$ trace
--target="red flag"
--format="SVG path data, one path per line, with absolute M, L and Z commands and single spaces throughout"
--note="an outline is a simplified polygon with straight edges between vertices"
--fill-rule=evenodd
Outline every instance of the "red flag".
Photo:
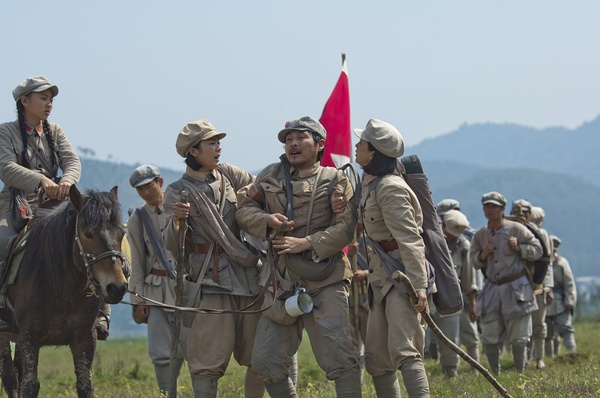
M 319 121 L 325 127 L 327 134 L 323 159 L 321 161 L 321 166 L 327 166 L 340 167 L 351 161 L 351 137 L 350 106 L 348 76 L 345 59 L 345 54 L 342 54 L 342 70 L 339 78 L 333 91 L 325 105 L 322 115 Z

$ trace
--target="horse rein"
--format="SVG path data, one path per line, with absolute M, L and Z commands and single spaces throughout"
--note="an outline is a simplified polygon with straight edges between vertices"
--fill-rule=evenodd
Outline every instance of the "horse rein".
M 79 236 L 78 227 L 78 214 L 75 221 L 75 230 L 74 239 L 78 246 L 80 255 L 84 264 L 86 275 L 90 286 L 100 287 L 99 283 L 95 278 L 91 266 L 95 263 L 105 258 L 110 257 L 112 258 L 112 262 L 115 263 L 117 258 L 120 258 L 122 262 L 122 272 L 126 276 L 129 262 L 128 260 L 123 252 L 114 250 L 109 250 L 97 255 L 85 252 Z

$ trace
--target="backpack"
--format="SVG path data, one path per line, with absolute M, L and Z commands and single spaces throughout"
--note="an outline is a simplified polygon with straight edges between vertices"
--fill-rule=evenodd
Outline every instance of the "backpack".
M 517 222 L 525 226 L 535 237 L 541 244 L 543 253 L 539 259 L 534 261 L 525 261 L 527 274 L 529 281 L 532 285 L 538 285 L 542 284 L 548 269 L 551 264 L 551 256 L 552 250 L 547 239 L 546 238 L 539 227 L 534 223 L 526 219 L 519 208 L 519 214 L 506 216 L 506 219 L 512 221 Z
M 433 267 L 437 292 L 433 294 L 433 300 L 440 315 L 449 315 L 459 312 L 463 307 L 463 297 L 457 273 L 440 224 L 428 184 L 428 180 L 423 171 L 419 158 L 415 155 L 411 155 L 399 159 L 405 170 L 402 177 L 415 194 L 421 206 L 423 215 L 422 236 L 425 246 L 425 258 Z M 373 190 L 377 190 L 378 180 L 375 184 Z

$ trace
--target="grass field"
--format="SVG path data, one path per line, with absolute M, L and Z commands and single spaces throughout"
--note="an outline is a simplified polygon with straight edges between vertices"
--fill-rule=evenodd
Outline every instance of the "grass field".
M 501 359 L 503 372 L 497 379 L 513 397 L 600 397 L 600 319 L 591 319 L 575 324 L 578 355 L 563 355 L 546 360 L 547 367 L 543 372 L 529 366 L 523 375 L 511 371 L 511 357 L 504 353 Z M 153 368 L 147 355 L 145 338 L 109 340 L 99 343 L 94 369 L 94 383 L 97 397 L 161 397 L 156 391 Z M 484 397 L 499 396 L 483 376 L 472 373 L 466 364 L 461 361 L 458 376 L 449 380 L 443 376 L 439 364 L 432 360 L 426 360 L 426 367 L 433 397 Z M 66 347 L 43 349 L 40 357 L 39 374 L 41 384 L 40 397 L 75 397 L 74 383 L 75 379 L 70 353 Z M 325 380 L 324 374 L 314 361 L 307 338 L 303 341 L 299 354 L 300 373 L 298 397 L 335 397 L 334 384 Z M 232 360 L 227 373 L 221 380 L 219 386 L 219 397 L 243 397 L 243 384 L 244 370 Z M 188 369 L 184 366 L 180 380 L 179 397 L 193 397 Z M 363 389 L 363 397 L 376 397 L 370 377 L 366 374 Z M 482 364 L 487 367 L 487 361 L 482 354 Z

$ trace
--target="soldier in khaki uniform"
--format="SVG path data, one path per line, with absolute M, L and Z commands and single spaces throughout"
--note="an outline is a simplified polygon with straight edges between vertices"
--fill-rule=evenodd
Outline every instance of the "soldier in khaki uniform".
M 481 338 L 491 371 L 497 375 L 500 371 L 499 355 L 502 346 L 505 342 L 511 344 L 516 372 L 523 372 L 526 364 L 526 345 L 532 333 L 531 313 L 537 309 L 536 300 L 525 269 L 525 260 L 534 261 L 542 257 L 542 246 L 532 233 L 522 224 L 505 219 L 503 213 L 507 202 L 504 196 L 497 192 L 489 192 L 482 196 L 484 214 L 489 223 L 476 232 L 471 243 L 470 259 L 475 269 L 483 269 L 486 276 L 483 288 L 477 298 L 476 310 L 481 322 Z
M 339 190 L 347 200 L 352 194 L 352 187 L 342 172 L 330 167 L 321 167 L 319 163 L 325 145 L 326 131 L 318 121 L 308 116 L 292 121 L 278 135 L 279 141 L 285 144 L 285 155 L 281 155 L 281 162 L 269 165 L 258 174 L 256 183 L 248 186 L 238 192 L 238 205 L 237 219 L 244 230 L 263 239 L 271 239 L 271 250 L 275 251 L 277 284 L 279 288 L 273 306 L 263 313 L 257 327 L 252 362 L 253 367 L 267 385 L 267 391 L 271 397 L 296 397 L 296 391 L 288 373 L 294 354 L 300 345 L 303 328 L 307 331 L 317 361 L 329 380 L 335 380 L 337 397 L 361 397 L 361 392 L 358 362 L 353 350 L 348 312 L 349 283 L 352 273 L 349 262 L 341 250 L 352 240 L 356 219 L 355 208 L 348 202 L 342 211 L 334 214 L 330 201 L 332 190 Z M 294 318 L 285 313 L 282 299 L 302 286 L 311 297 L 314 304 L 313 311 Z M 263 265 L 260 284 L 267 286 L 271 268 Z M 266 294 L 265 304 L 271 303 L 274 296 L 272 291 Z
M 412 303 L 406 293 L 394 287 L 377 249 L 369 259 L 369 286 L 371 297 L 365 349 L 365 367 L 373 379 L 375 389 L 378 397 L 400 397 L 400 389 L 396 373 L 398 369 L 402 372 L 403 380 L 409 397 L 429 397 L 429 386 L 423 361 L 424 339 L 425 332 L 419 312 L 428 309 L 427 291 L 429 275 L 426 266 L 424 241 L 421 236 L 423 217 L 421 207 L 415 194 L 401 176 L 396 174 L 397 160 L 405 151 L 402 137 L 396 128 L 385 122 L 372 118 L 363 130 L 354 130 L 361 140 L 356 146 L 356 161 L 364 170 L 361 184 L 360 215 L 359 220 L 363 225 L 364 233 L 398 263 L 403 264 L 405 273 L 413 283 L 418 295 L 418 302 Z
M 171 305 L 175 305 L 176 266 L 174 258 L 164 247 L 164 233 L 169 219 L 165 213 L 163 204 L 164 194 L 162 190 L 163 182 L 159 169 L 152 165 L 142 165 L 135 169 L 129 180 L 131 185 L 145 202 L 143 206 L 137 209 L 128 220 L 128 239 L 131 248 L 132 262 L 132 274 L 129 282 L 130 290 L 156 301 Z M 144 300 L 132 294 L 133 314 L 135 321 L 148 323 L 148 352 L 154 366 L 159 391 L 169 392 L 170 376 L 170 361 L 174 315 L 173 311 L 158 307 L 145 305 Z M 181 327 L 179 337 L 179 350 L 175 366 L 180 370 L 187 352 L 188 328 Z
M 240 229 L 235 219 L 237 205 L 236 191 L 254 181 L 254 176 L 237 167 L 227 164 L 219 164 L 221 149 L 220 141 L 227 135 L 216 130 L 208 120 L 199 120 L 187 124 L 178 135 L 176 143 L 177 153 L 184 158 L 187 165 L 185 173 L 182 178 L 168 186 L 165 195 L 165 211 L 172 216 L 166 230 L 166 248 L 175 253 L 178 248 L 178 231 L 181 219 L 188 217 L 189 228 L 187 232 L 185 246 L 190 283 L 200 284 L 201 293 L 197 307 L 221 310 L 240 310 L 253 302 L 259 292 L 257 258 L 241 242 Z M 188 362 L 192 378 L 195 397 L 216 397 L 219 379 L 224 375 L 232 354 L 239 364 L 247 367 L 245 390 L 245 397 L 262 397 L 265 388 L 251 368 L 251 356 L 256 326 L 260 314 L 227 313 L 223 314 L 197 314 L 191 326 L 188 344 Z M 189 192 L 190 200 L 187 204 L 180 201 L 183 188 Z M 250 308 L 256 310 L 259 306 Z
M 534 292 L 538 306 L 538 310 L 532 313 L 532 324 L 533 332 L 532 337 L 528 346 L 528 359 L 534 358 L 536 362 L 536 368 L 541 370 L 545 368 L 545 363 L 543 359 L 545 354 L 545 342 L 548 332 L 545 320 L 546 316 L 546 307 L 551 304 L 554 298 L 553 290 L 554 284 L 554 280 L 552 264 L 550 264 L 541 284 L 536 286 Z M 546 247 L 549 249 L 549 253 L 552 253 L 552 243 L 546 230 L 542 226 L 545 216 L 543 208 L 531 205 L 528 219 L 539 228 L 540 233 L 545 242 Z
M 451 338 L 452 332 L 458 330 L 456 344 L 466 346 L 468 355 L 479 362 L 479 335 L 477 330 L 475 304 L 478 290 L 476 282 L 475 271 L 470 262 L 469 254 L 470 248 L 470 243 L 464 235 L 464 231 L 469 227 L 469 222 L 466 216 L 458 210 L 450 210 L 444 213 L 442 225 L 448 247 L 451 253 L 453 262 L 459 279 L 465 305 L 456 319 L 452 316 L 442 317 L 436 314 L 435 321 L 447 337 Z M 440 348 L 440 362 L 446 375 L 455 376 L 458 363 L 458 355 L 442 343 L 438 341 Z M 451 324 L 452 328 L 444 329 L 445 324 Z M 450 365 L 445 365 L 445 358 L 449 359 Z M 454 361 L 454 367 L 450 361 L 451 357 Z
M 572 317 L 577 301 L 577 293 L 575 279 L 569 263 L 567 259 L 557 253 L 561 240 L 556 236 L 550 234 L 550 238 L 553 243 L 553 250 L 552 261 L 554 284 L 554 300 L 547 307 L 546 318 L 546 322 L 548 326 L 548 333 L 546 339 L 545 353 L 549 356 L 558 355 L 560 344 L 559 336 L 563 338 L 564 344 L 568 352 L 572 353 L 576 351 L 576 343 L 574 335 L 574 329 L 572 321 Z
M 16 121 L 0 124 L 0 178 L 4 184 L 0 197 L 0 275 L 4 275 L 6 267 L 5 262 L 11 243 L 18 233 L 12 223 L 10 211 L 10 188 L 17 188 L 23 190 L 33 211 L 37 210 L 39 190 L 43 188 L 48 196 L 61 200 L 68 197 L 70 186 L 78 183 L 81 175 L 81 166 L 80 161 L 60 126 L 47 120 L 52 110 L 54 97 L 59 93 L 58 87 L 49 82 L 43 75 L 25 79 L 12 92 L 16 104 L 18 117 Z M 11 326 L 4 320 L 0 320 L 0 332 Z M 3 297 L 0 304 L 4 306 L 6 291 L 4 287 L 0 293 Z M 59 168 L 63 174 L 59 182 L 57 178 Z

